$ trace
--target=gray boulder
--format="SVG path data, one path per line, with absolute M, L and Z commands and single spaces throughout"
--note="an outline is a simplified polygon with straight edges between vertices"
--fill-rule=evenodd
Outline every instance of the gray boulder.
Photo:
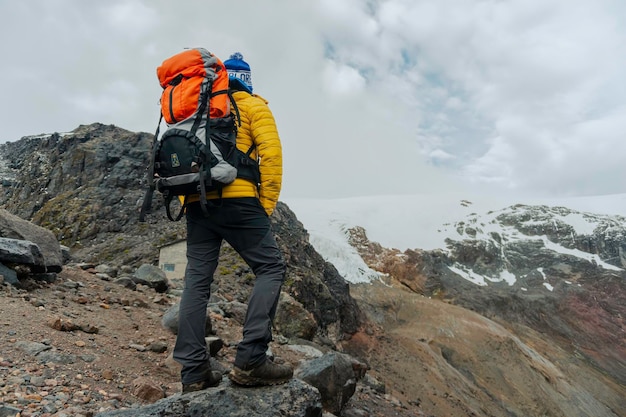
M 22 219 L 10 213 L 6 210 L 0 208 L 0 237 L 10 239 L 29 241 L 36 245 L 40 250 L 43 257 L 43 261 L 35 265 L 41 265 L 44 269 L 36 272 L 59 272 L 62 270 L 63 258 L 60 245 L 55 235 L 49 230 Z
M 235 301 L 226 302 L 222 302 L 218 303 L 218 307 L 224 312 L 224 316 L 232 319 L 239 324 L 243 325 L 244 324 L 247 311 L 247 304 L 239 302 L 235 300 Z
M 105 264 L 99 264 L 94 268 L 97 274 L 98 273 L 102 273 L 107 275 L 112 278 L 113 278 L 117 277 L 118 273 L 118 269 L 117 267 Z
M 0 261 L 9 264 L 19 264 L 29 266 L 33 272 L 45 272 L 46 268 L 44 258 L 39 247 L 32 242 L 25 240 L 21 240 L 5 238 L 0 238 Z
M 0 417 L 13 417 L 21 414 L 21 409 L 6 405 L 2 404 L 0 404 Z
M 145 285 L 160 293 L 163 293 L 167 291 L 169 287 L 169 282 L 164 271 L 157 267 L 149 264 L 143 264 L 138 268 L 133 277 L 133 281 L 137 284 Z
M 305 309 L 303 305 L 287 293 L 281 292 L 276 315 L 274 321 L 274 325 L 281 334 L 288 338 L 298 338 L 308 340 L 312 340 L 316 333 L 318 326 L 315 318 L 312 313 Z
M 322 417 L 322 407 L 318 390 L 302 381 L 294 379 L 286 384 L 273 387 L 241 388 L 224 382 L 218 387 L 183 395 L 177 394 L 159 401 L 153 404 L 133 409 L 109 411 L 97 414 L 96 417 L 119 417 L 123 416 L 136 417 L 218 416 L 249 417 Z
M 348 355 L 336 352 L 332 352 L 311 360 L 303 362 L 296 371 L 296 376 L 315 387 L 319 390 L 322 400 L 324 410 L 338 415 L 354 393 L 356 389 L 357 380 L 362 378 L 365 372 L 366 366 L 360 363 Z
M 164 328 L 168 330 L 176 336 L 178 332 L 179 314 L 180 304 L 179 302 L 169 308 L 164 314 L 161 320 L 161 323 Z M 205 330 L 205 336 L 208 336 L 212 334 L 212 326 L 210 316 L 210 309 L 207 309 L 206 323 Z
M 0 275 L 4 277 L 3 282 L 5 282 L 14 286 L 18 286 L 20 285 L 19 281 L 17 277 L 17 274 L 13 269 L 9 268 L 1 263 L 0 264 Z

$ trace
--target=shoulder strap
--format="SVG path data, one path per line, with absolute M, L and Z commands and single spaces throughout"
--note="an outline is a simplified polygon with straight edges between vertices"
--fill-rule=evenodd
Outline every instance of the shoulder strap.
M 228 95 L 230 99 L 230 101 L 233 106 L 234 107 L 237 121 L 237 126 L 239 127 L 241 126 L 241 122 L 240 113 L 236 102 L 233 95 L 233 90 L 229 88 L 227 92 Z

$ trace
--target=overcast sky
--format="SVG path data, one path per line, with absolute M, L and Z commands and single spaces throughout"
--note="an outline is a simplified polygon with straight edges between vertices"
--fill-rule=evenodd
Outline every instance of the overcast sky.
M 204 46 L 224 60 L 238 50 L 252 67 L 255 92 L 267 98 L 276 117 L 284 149 L 284 197 L 343 197 L 363 195 L 448 192 L 473 186 L 496 192 L 567 196 L 626 192 L 626 4 L 623 0 L 279 0 L 222 2 L 146 0 L 108 1 L 68 0 L 0 0 L 0 14 L 2 99 L 0 103 L 0 142 L 14 141 L 25 135 L 70 131 L 82 124 L 97 122 L 153 133 L 158 119 L 160 89 L 155 69 L 163 60 L 187 47 Z

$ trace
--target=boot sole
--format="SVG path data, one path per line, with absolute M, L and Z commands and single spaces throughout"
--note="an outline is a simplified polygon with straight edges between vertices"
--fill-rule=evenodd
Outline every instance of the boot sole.
M 215 371 L 211 371 L 212 375 L 210 379 L 203 381 L 202 385 L 196 387 L 190 388 L 185 389 L 184 384 L 183 386 L 182 394 L 187 393 L 195 392 L 208 389 L 209 388 L 217 387 L 221 383 L 222 379 L 221 377 L 221 373 Z M 191 385 L 197 385 L 195 384 L 188 384 Z M 218 377 L 219 374 L 219 379 Z
M 231 372 L 228 376 L 231 381 L 239 385 L 246 386 L 268 386 L 281 385 L 287 383 L 292 377 L 285 378 L 268 380 L 268 379 L 253 377 L 245 375 L 242 375 Z

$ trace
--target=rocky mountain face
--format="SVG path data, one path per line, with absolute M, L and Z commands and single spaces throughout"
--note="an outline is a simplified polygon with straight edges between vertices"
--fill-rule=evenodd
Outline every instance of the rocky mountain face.
M 350 229 L 351 243 L 372 268 L 384 273 L 415 293 L 464 307 L 502 324 L 528 343 L 528 336 L 533 346 L 548 342 L 564 350 L 572 361 L 578 360 L 598 373 L 593 379 L 603 390 L 624 397 L 626 380 L 626 263 L 623 255 L 626 244 L 626 218 L 578 212 L 564 207 L 530 206 L 518 205 L 480 215 L 474 214 L 463 220 L 442 227 L 442 233 L 448 233 L 446 247 L 438 250 L 409 250 L 402 252 L 370 242 L 362 228 Z M 575 382 L 588 395 L 589 375 Z M 461 352 L 449 351 L 450 357 L 463 356 Z M 622 400 L 618 414 L 624 416 L 624 404 Z M 536 335 L 541 335 L 543 342 L 535 340 Z M 561 370 L 563 364 L 555 364 Z
M 61 243 L 71 248 L 76 259 L 92 261 L 98 258 L 101 262 L 115 259 L 125 264 L 138 265 L 145 262 L 152 263 L 157 255 L 156 246 L 171 242 L 181 237 L 182 228 L 180 224 L 167 223 L 157 228 L 138 223 L 137 208 L 141 201 L 145 187 L 145 174 L 152 136 L 144 133 L 132 133 L 116 127 L 96 124 L 80 127 L 70 133 L 30 137 L 0 145 L 5 171 L 0 204 L 10 212 L 53 231 Z
M 363 228 L 350 229 L 350 241 L 370 267 L 384 274 L 380 282 L 349 285 L 309 243 L 307 232 L 287 205 L 280 202 L 271 222 L 288 265 L 282 313 L 277 316 L 277 335 L 297 338 L 302 348 L 346 352 L 368 366 L 368 395 L 355 396 L 346 407 L 347 394 L 336 405 L 324 407 L 324 416 L 447 416 L 624 416 L 626 408 L 626 344 L 623 319 L 626 312 L 623 218 L 578 213 L 564 208 L 515 206 L 443 226 L 451 235 L 445 248 L 429 251 L 417 249 L 400 252 L 369 241 Z M 1 218 L 19 217 L 51 231 L 75 265 L 98 265 L 129 273 L 116 279 L 120 283 L 132 281 L 143 264 L 157 265 L 159 247 L 185 237 L 184 222 L 168 222 L 158 194 L 145 223 L 138 222 L 138 212 L 145 189 L 145 169 L 152 139 L 150 134 L 129 132 L 116 127 L 94 124 L 67 133 L 24 138 L 14 143 L 0 144 L 0 207 L 10 212 Z M 276 406 L 253 415 L 323 415 L 317 392 L 297 381 L 280 391 L 234 392 L 225 387 L 188 397 L 169 397 L 148 407 L 110 413 L 114 415 L 176 415 L 203 412 L 203 406 L 221 398 L 226 408 L 235 401 L 258 404 L 265 399 Z M 234 332 L 225 322 L 240 316 L 254 276 L 227 244 L 221 253 L 216 304 L 218 334 Z M 0 351 L 0 371 L 7 369 L 15 375 L 37 371 L 38 367 L 9 364 Z M 49 308 L 68 305 L 67 299 L 58 306 L 54 296 L 22 294 L 24 301 L 46 300 Z M 333 393 L 354 390 L 354 380 L 335 387 Z M 289 414 L 288 403 L 295 396 L 302 396 L 295 403 L 303 410 Z M 75 296 L 79 307 L 87 300 L 85 288 Z M 0 222 L 0 238 L 24 239 L 28 235 L 6 236 Z M 30 390 L 31 374 L 18 383 Z M 335 373 L 326 376 L 329 385 L 337 385 Z M 92 282 L 87 288 L 92 291 L 100 286 Z M 176 284 L 167 295 L 175 298 Z

